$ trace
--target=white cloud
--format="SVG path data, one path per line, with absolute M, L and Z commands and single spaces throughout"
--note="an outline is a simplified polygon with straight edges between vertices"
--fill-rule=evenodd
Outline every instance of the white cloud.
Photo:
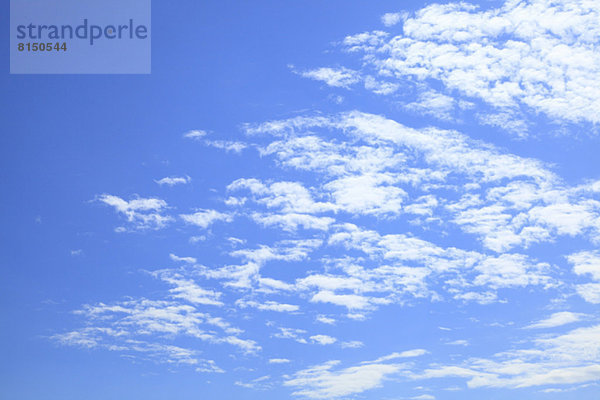
M 341 343 L 341 347 L 344 348 L 360 348 L 364 346 L 364 343 L 360 341 L 354 340 L 352 341 L 346 341 Z
M 428 394 L 421 394 L 423 395 L 419 395 L 412 397 L 411 398 L 411 399 L 418 400 L 434 400 L 436 399 L 435 396 Z
M 266 375 L 255 379 L 249 382 L 236 381 L 234 384 L 245 388 L 256 390 L 266 390 L 270 389 L 273 385 L 268 381 L 272 378 L 268 375 Z
M 287 283 L 279 280 L 266 277 L 259 277 L 258 282 L 261 287 L 261 290 L 266 291 L 295 291 L 295 285 Z
M 458 339 L 458 340 L 451 341 L 446 343 L 447 345 L 464 346 L 468 346 L 470 341 L 462 339 Z
M 275 290 L 286 290 L 291 288 L 290 284 L 272 279 L 264 279 L 260 274 L 260 269 L 268 262 L 276 260 L 291 262 L 305 260 L 311 252 L 322 245 L 322 241 L 317 239 L 307 239 L 305 240 L 284 240 L 276 243 L 272 246 L 268 246 L 262 245 L 255 249 L 240 249 L 230 252 L 231 257 L 240 258 L 247 263 L 239 265 L 227 265 L 223 267 L 214 269 L 203 269 L 202 274 L 207 277 L 226 280 L 226 285 L 233 287 L 250 289 L 254 284 L 260 284 Z
M 229 191 L 248 191 L 253 202 L 267 210 L 254 214 L 256 220 L 299 235 L 295 219 L 301 214 L 308 223 L 335 215 L 335 222 L 328 221 L 326 251 L 334 251 L 338 245 L 350 252 L 359 251 L 367 258 L 354 262 L 334 264 L 327 275 L 314 273 L 298 279 L 295 288 L 288 283 L 285 290 L 307 292 L 310 302 L 336 304 L 363 316 L 384 304 L 402 304 L 411 298 L 450 299 L 487 304 L 505 300 L 498 296 L 498 289 L 523 287 L 558 288 L 561 281 L 554 278 L 556 267 L 508 250 L 519 246 L 525 249 L 535 243 L 551 242 L 562 236 L 582 236 L 592 241 L 600 238 L 600 203 L 592 198 L 593 185 L 569 187 L 546 164 L 534 159 L 520 157 L 488 144 L 473 140 L 459 132 L 430 128 L 412 129 L 380 116 L 353 111 L 331 116 L 298 117 L 245 127 L 249 135 L 272 135 L 273 141 L 259 149 L 262 156 L 271 156 L 278 166 L 317 175 L 319 184 L 310 185 L 300 182 L 275 182 L 256 179 L 238 179 L 228 186 Z M 444 229 L 453 225 L 480 240 L 485 249 L 481 252 L 439 247 L 431 242 L 401 234 L 380 234 L 343 221 L 347 218 L 371 215 L 384 220 L 402 220 L 407 213 L 420 216 L 420 225 L 434 224 Z M 503 254 L 495 256 L 486 253 L 486 249 Z M 284 222 L 283 215 L 289 215 L 289 221 Z
M 591 277 L 594 281 L 600 281 L 600 252 L 596 251 L 584 251 L 576 253 L 567 256 L 567 261 L 573 265 L 573 271 L 578 275 L 587 275 Z
M 312 274 L 297 281 L 297 285 L 300 287 L 315 287 L 320 289 L 333 290 L 340 290 L 349 289 L 358 291 L 360 289 L 364 288 L 364 281 L 361 280 L 355 277 L 345 277 L 317 274 Z
M 333 318 L 328 317 L 324 315 L 318 315 L 316 319 L 319 322 L 330 325 L 334 325 L 336 322 L 337 321 Z
M 114 351 L 150 354 L 159 353 L 162 362 L 195 365 L 199 372 L 222 372 L 213 362 L 196 358 L 197 351 L 179 350 L 172 342 L 181 338 L 215 344 L 228 344 L 247 354 L 256 353 L 262 348 L 253 340 L 240 337 L 243 331 L 222 318 L 200 311 L 200 307 L 225 305 L 221 300 L 222 293 L 201 287 L 193 278 L 197 276 L 195 268 L 188 270 L 158 270 L 150 274 L 171 286 L 167 299 L 156 300 L 139 297 L 109 304 L 99 303 L 92 305 L 85 305 L 74 313 L 84 319 L 86 327 L 52 336 L 54 340 L 66 345 L 94 348 L 104 348 Z M 168 349 L 169 358 L 163 354 Z
M 186 336 L 215 344 L 228 343 L 239 348 L 246 353 L 252 353 L 261 349 L 253 340 L 242 339 L 237 336 L 241 331 L 218 317 L 213 317 L 209 314 L 200 312 L 193 306 L 172 301 L 152 300 L 142 298 L 107 305 L 102 303 L 85 306 L 76 313 L 86 318 L 88 325 L 97 324 L 75 331 L 55 335 L 54 339 L 64 344 L 91 347 L 101 346 L 116 350 L 126 349 L 139 338 L 152 338 Z M 167 344 L 157 342 L 148 342 L 148 346 L 162 346 Z M 214 331 L 213 326 L 222 329 L 221 335 Z M 174 297 L 178 298 L 180 293 L 176 289 Z M 203 329 L 203 326 L 209 327 L 210 330 Z
M 224 303 L 220 300 L 222 293 L 200 287 L 193 279 L 186 277 L 179 272 L 167 269 L 156 271 L 152 274 L 175 287 L 169 290 L 173 297 L 174 298 L 185 300 L 193 304 L 200 304 L 218 306 L 224 305 Z
M 305 259 L 313 250 L 321 246 L 322 241 L 318 239 L 307 239 L 303 240 L 284 240 L 277 242 L 272 246 L 262 245 L 255 249 L 241 249 L 233 251 L 230 254 L 235 257 L 239 257 L 245 260 L 263 264 L 271 260 L 298 261 Z
M 290 361 L 289 359 L 281 358 L 273 358 L 268 360 L 268 362 L 271 364 L 282 364 L 289 363 Z
M 580 321 L 583 318 L 587 316 L 584 314 L 565 311 L 554 313 L 547 318 L 536 322 L 524 327 L 530 329 L 536 329 L 551 328 L 560 326 Z
M 217 221 L 231 222 L 233 219 L 233 215 L 226 213 L 222 213 L 215 210 L 200 210 L 192 214 L 181 214 L 180 217 L 186 222 L 200 227 L 204 229 L 208 228 L 212 224 Z
M 256 301 L 240 299 L 236 301 L 236 305 L 242 308 L 252 307 L 262 311 L 290 312 L 294 312 L 299 310 L 299 306 L 290 304 L 284 304 L 273 301 L 258 302 Z
M 52 339 L 61 344 L 67 346 L 73 346 L 91 348 L 104 348 L 110 351 L 117 351 L 128 355 L 128 357 L 136 359 L 148 359 L 153 361 L 170 365 L 195 367 L 195 372 L 208 373 L 225 373 L 213 360 L 198 358 L 199 351 L 166 344 L 155 343 L 139 340 L 129 339 L 121 341 L 118 345 L 107 342 L 107 338 L 123 336 L 123 332 L 113 330 L 109 328 L 93 328 L 89 327 L 77 331 L 54 335 Z
M 333 337 L 327 335 L 323 335 L 319 334 L 320 335 L 314 335 L 309 337 L 313 343 L 315 343 L 321 345 L 328 345 L 337 342 L 337 339 Z
M 354 326 L 379 321 L 378 307 L 421 307 L 429 302 L 449 302 L 457 317 L 452 329 L 458 333 L 465 312 L 510 311 L 509 306 L 487 304 L 509 301 L 515 294 L 567 302 L 574 290 L 589 303 L 600 303 L 600 252 L 587 250 L 568 255 L 575 277 L 552 257 L 559 246 L 548 254 L 541 251 L 555 242 L 568 247 L 584 238 L 596 245 L 600 239 L 600 181 L 573 187 L 555 173 L 555 167 L 473 138 L 454 130 L 409 127 L 382 116 L 353 111 L 333 115 L 317 114 L 245 126 L 249 143 L 206 139 L 204 130 L 184 135 L 209 146 L 237 153 L 248 147 L 259 152 L 244 155 L 261 163 L 257 168 L 242 168 L 223 193 L 210 189 L 234 211 L 194 210 L 173 221 L 166 201 L 154 198 L 134 198 L 128 201 L 112 195 L 100 195 L 97 200 L 114 208 L 134 229 L 163 227 L 173 222 L 175 236 L 186 223 L 208 230 L 216 222 L 240 222 L 190 239 L 198 258 L 169 255 L 179 268 L 154 271 L 151 275 L 161 280 L 162 289 L 152 286 L 153 299 L 141 297 L 85 307 L 76 314 L 84 319 L 83 327 L 53 337 L 60 343 L 88 348 L 102 348 L 160 358 L 169 364 L 194 365 L 198 371 L 223 372 L 213 361 L 200 359 L 216 345 L 243 353 L 254 354 L 262 348 L 254 339 L 268 332 L 262 344 L 276 355 L 297 355 L 294 348 L 324 349 L 351 357 L 368 352 L 371 340 L 364 342 L 312 332 L 318 321 L 320 332 L 365 332 Z M 387 13 L 381 20 L 388 27 L 402 22 L 402 37 L 373 31 L 343 39 L 348 52 L 365 52 L 361 71 L 342 68 L 320 68 L 300 74 L 335 87 L 349 88 L 363 84 L 367 90 L 390 97 L 394 105 L 456 123 L 469 111 L 481 122 L 525 135 L 533 123 L 525 117 L 530 109 L 560 121 L 595 120 L 597 82 L 588 86 L 589 92 L 570 93 L 575 81 L 596 68 L 591 62 L 574 71 L 573 64 L 546 53 L 548 42 L 573 36 L 564 53 L 580 47 L 582 31 L 567 33 L 572 23 L 525 18 L 523 26 L 513 26 L 509 13 L 544 14 L 531 5 L 546 5 L 552 15 L 569 11 L 558 2 L 512 1 L 500 9 L 482 11 L 464 4 L 432 5 L 413 14 Z M 587 314 L 562 311 L 532 322 L 529 329 L 561 328 L 550 331 L 521 330 L 474 320 L 481 329 L 507 329 L 506 337 L 539 333 L 529 339 L 518 336 L 506 351 L 485 356 L 477 337 L 454 340 L 442 335 L 430 358 L 423 348 L 395 352 L 370 361 L 346 364 L 330 361 L 281 377 L 297 396 L 313 398 L 353 397 L 381 385 L 389 378 L 459 377 L 471 387 L 511 388 L 591 382 L 598 379 L 598 327 L 565 331 L 564 325 L 586 320 Z M 270 375 L 236 381 L 239 386 L 257 389 L 272 387 Z M 190 178 L 173 176 L 155 181 L 161 185 L 185 184 Z M 250 370 L 251 359 L 230 355 L 240 369 Z M 270 358 L 271 369 L 291 361 L 286 358 Z M 571 6 L 578 19 L 584 4 L 578 0 Z M 297 328 L 277 327 L 274 318 Z M 294 363 L 316 362 L 308 355 Z M 597 55 L 592 45 L 580 50 Z M 533 33 L 526 41 L 522 35 L 529 28 Z M 441 321 L 429 321 L 434 332 Z M 408 100 L 407 93 L 416 93 L 417 99 Z M 551 103 L 567 101 L 561 109 Z M 517 151 L 530 154 L 529 146 Z M 431 358 L 436 364 L 422 367 Z M 426 393 L 414 398 L 432 398 Z
M 197 259 L 193 257 L 180 257 L 176 255 L 171 253 L 172 254 L 169 254 L 170 259 L 176 262 L 184 262 L 189 264 L 193 264 L 197 263 Z
M 365 314 L 354 312 L 350 312 L 346 314 L 347 319 L 348 318 L 357 321 L 364 321 L 368 318 L 365 315 Z
M 207 236 L 205 235 L 199 235 L 195 236 L 191 236 L 188 241 L 193 244 L 201 242 L 207 240 Z
M 418 198 L 411 204 L 404 207 L 404 212 L 409 213 L 420 215 L 433 216 L 433 210 L 437 207 L 439 203 L 436 197 L 432 195 L 425 195 Z
M 334 180 L 326 184 L 324 188 L 330 192 L 339 208 L 352 213 L 375 214 L 384 214 L 388 213 L 395 214 L 399 213 L 402 206 L 403 199 L 407 196 L 406 192 L 394 185 L 395 179 L 391 176 L 384 174 L 363 174 L 365 175 L 345 177 Z
M 270 209 L 278 209 L 284 213 L 296 213 L 301 214 L 328 211 L 335 208 L 331 203 L 315 202 L 309 191 L 301 184 L 297 182 L 277 182 L 270 184 L 266 184 L 256 179 L 238 179 L 230 184 L 227 188 L 229 191 L 248 190 L 255 196 L 254 200 Z
M 157 211 L 166 208 L 167 204 L 162 200 L 154 198 L 136 198 L 128 202 L 116 196 L 104 194 L 104 195 L 99 196 L 98 200 L 114 207 L 118 211 L 127 214 L 128 212 L 145 211 Z
M 225 371 L 216 365 L 216 363 L 212 360 L 203 360 L 203 361 L 200 366 L 195 369 L 196 372 L 207 373 L 225 373 Z
M 306 214 L 291 213 L 279 214 L 267 214 L 253 213 L 251 216 L 254 221 L 264 226 L 277 226 L 286 231 L 294 232 L 300 227 L 304 229 L 313 229 L 327 231 L 331 224 L 335 222 L 334 218 L 326 217 L 319 217 Z
M 384 380 L 400 371 L 401 366 L 394 364 L 367 364 L 350 367 L 343 369 L 334 370 L 334 367 L 339 364 L 339 361 L 329 361 L 329 362 L 296 372 L 292 377 L 284 382 L 284 385 L 293 387 L 297 389 L 292 395 L 305 397 L 313 399 L 333 399 L 360 393 L 381 386 Z
M 373 92 L 380 95 L 389 95 L 397 92 L 400 87 L 399 84 L 387 81 L 379 80 L 369 75 L 364 78 L 364 85 L 365 89 Z
M 387 27 L 389 27 L 397 24 L 402 21 L 403 21 L 408 17 L 408 13 L 397 12 L 399 13 L 388 13 L 384 14 L 381 18 L 382 23 Z
M 209 146 L 227 151 L 228 152 L 240 153 L 249 146 L 245 143 L 237 141 L 230 141 L 218 140 L 208 141 L 204 142 Z
M 529 177 L 536 182 L 547 182 L 556 179 L 555 175 L 546 169 L 543 163 L 536 160 L 523 158 L 509 154 L 504 154 L 494 147 L 471 140 L 466 136 L 454 131 L 447 131 L 431 128 L 419 130 L 410 128 L 380 116 L 353 111 L 326 118 L 327 117 L 300 118 L 266 123 L 246 129 L 249 134 L 263 132 L 292 139 L 290 150 L 298 157 L 298 151 L 319 151 L 326 150 L 330 155 L 324 159 L 329 163 L 336 160 L 346 162 L 337 152 L 346 150 L 343 146 L 320 141 L 308 135 L 299 140 L 303 131 L 318 128 L 336 129 L 344 133 L 348 140 L 356 139 L 365 141 L 372 149 L 364 148 L 372 153 L 389 149 L 392 156 L 391 160 L 384 160 L 381 153 L 373 158 L 375 171 L 398 165 L 402 161 L 406 162 L 406 157 L 410 155 L 403 152 L 404 147 L 420 154 L 426 162 L 436 169 L 444 170 L 448 168 L 467 177 L 478 177 L 481 183 L 497 181 L 507 178 Z M 321 165 L 314 161 L 302 159 L 295 164 L 287 159 L 293 155 L 286 152 L 275 152 L 276 147 L 270 147 L 268 153 L 275 153 L 289 165 L 301 168 L 301 164 L 312 169 L 320 169 Z M 256 186 L 256 190 L 264 190 L 261 186 Z M 260 182 L 251 181 L 255 186 Z M 291 128 L 293 135 L 287 134 Z
M 497 301 L 498 298 L 496 293 L 488 291 L 484 292 L 476 292 L 468 291 L 463 293 L 459 293 L 454 296 L 455 299 L 460 300 L 467 302 L 473 301 L 483 305 L 492 303 Z
M 407 109 L 418 113 L 431 116 L 443 120 L 456 120 L 455 115 L 456 101 L 451 97 L 430 89 L 420 93 L 416 101 L 406 105 Z
M 100 341 L 99 337 L 101 333 L 108 332 L 114 335 L 112 329 L 93 328 L 89 327 L 87 328 L 83 328 L 77 331 L 68 332 L 60 334 L 54 334 L 51 338 L 63 345 L 74 346 L 86 348 L 92 348 L 98 346 Z
M 183 135 L 185 139 L 186 138 L 196 140 L 198 140 L 202 138 L 207 135 L 207 132 L 203 130 L 190 130 Z
M 385 356 L 380 357 L 373 361 L 363 362 L 363 364 L 370 363 L 379 363 L 400 358 L 408 358 L 419 357 L 428 353 L 425 349 L 413 349 L 397 353 L 399 352 L 395 352 Z
M 575 274 L 589 277 L 594 282 L 590 283 L 577 284 L 575 287 L 578 294 L 586 301 L 593 304 L 600 304 L 600 252 L 596 251 L 584 251 L 572 254 L 566 257 L 569 263 L 573 265 L 573 270 Z
M 345 68 L 335 68 L 323 67 L 320 68 L 300 73 L 303 77 L 324 82 L 329 86 L 347 88 L 356 83 L 360 80 L 357 71 Z
M 171 177 L 165 177 L 159 180 L 155 180 L 156 183 L 162 186 L 163 185 L 172 186 L 180 184 L 186 184 L 190 182 L 191 182 L 191 178 L 189 176 L 181 177 L 173 176 Z
M 497 257 L 488 257 L 474 268 L 480 273 L 474 280 L 474 285 L 485 285 L 495 289 L 503 287 L 522 286 L 545 284 L 550 283 L 550 279 L 546 273 L 550 266 L 544 263 L 533 264 L 528 260 L 526 256 L 517 254 L 503 254 Z
M 421 374 L 414 374 L 412 378 L 419 379 L 450 377 L 459 377 L 467 379 L 468 388 L 494 387 L 499 388 L 520 388 L 547 385 L 561 385 L 574 384 L 597 381 L 600 377 L 600 325 L 588 327 L 579 328 L 563 334 L 548 336 L 542 336 L 532 339 L 532 347 L 513 350 L 496 354 L 494 359 L 474 358 L 468 359 L 462 366 L 435 366 L 426 370 Z
M 119 213 L 125 216 L 128 222 L 133 228 L 142 230 L 147 229 L 160 229 L 166 227 L 168 223 L 174 220 L 169 216 L 163 215 L 162 212 L 167 209 L 167 203 L 163 200 L 155 198 L 137 198 L 127 201 L 117 196 L 104 194 L 97 197 L 97 200 L 111 206 Z
M 467 232 L 478 235 L 486 247 L 500 252 L 516 246 L 551 240 L 557 236 L 588 234 L 592 239 L 600 237 L 600 203 L 587 197 L 586 193 L 577 188 L 567 188 L 556 175 L 541 162 L 508 154 L 488 145 L 473 141 L 457 132 L 432 129 L 414 130 L 382 117 L 356 112 L 351 112 L 332 117 L 296 118 L 291 120 L 272 122 L 251 128 L 251 132 L 266 132 L 286 138 L 287 151 L 278 144 L 284 142 L 277 140 L 266 148 L 265 154 L 274 154 L 284 164 L 293 168 L 345 175 L 323 185 L 320 195 L 334 195 L 335 203 L 315 203 L 304 187 L 305 209 L 313 213 L 340 209 L 356 214 L 398 213 L 402 211 L 402 201 L 411 188 L 407 186 L 400 188 L 407 178 L 412 185 L 424 179 L 446 180 L 452 177 L 460 177 L 472 185 L 464 184 L 465 194 L 459 201 L 454 200 L 446 206 L 451 215 L 447 217 Z M 350 139 L 364 140 L 371 144 L 366 154 L 374 155 L 367 163 L 347 160 L 347 145 L 327 142 L 313 136 L 315 127 L 341 131 Z M 415 153 L 421 156 L 430 169 L 419 173 L 419 178 L 413 177 L 416 169 L 398 168 L 400 160 L 410 158 Z M 257 181 L 247 182 L 255 193 L 269 193 L 268 187 Z M 268 195 L 262 202 L 285 205 L 288 212 L 292 210 L 291 201 L 280 197 L 274 203 Z M 347 192 L 358 182 L 371 188 L 367 193 Z M 293 135 L 289 136 L 286 129 L 293 129 Z M 405 149 L 410 149 L 413 153 L 404 154 Z M 509 183 L 500 183 L 505 178 Z
M 322 290 L 312 296 L 310 302 L 316 302 L 329 303 L 337 305 L 346 307 L 350 310 L 358 310 L 365 309 L 370 307 L 370 302 L 368 297 L 352 294 L 335 294 L 334 292 L 327 290 Z
M 278 327 L 279 332 L 273 334 L 273 337 L 281 339 L 290 339 L 302 344 L 306 344 L 309 342 L 303 337 L 307 332 L 306 330 L 293 328 L 283 327 Z
M 527 137 L 529 133 L 529 125 L 523 117 L 513 112 L 500 112 L 492 114 L 480 114 L 477 116 L 480 123 L 485 125 L 499 127 L 515 135 L 516 137 L 523 138 Z
M 465 3 L 434 4 L 421 9 L 403 22 L 402 34 L 391 37 L 384 32 L 377 31 L 348 36 L 343 40 L 346 51 L 366 53 L 364 58 L 381 76 L 393 76 L 406 82 L 435 80 L 468 99 L 474 98 L 485 102 L 501 111 L 500 115 L 524 108 L 543 113 L 553 120 L 575 122 L 584 121 L 600 123 L 600 85 L 598 81 L 600 54 L 594 45 L 600 36 L 600 8 L 595 2 L 562 0 L 550 3 L 546 0 L 529 0 L 523 2 L 509 1 L 497 9 L 481 9 Z M 387 13 L 382 20 L 385 25 L 392 25 L 405 18 Z M 510 128 L 522 133 L 523 125 Z
M 583 284 L 576 285 L 576 290 L 579 295 L 585 300 L 590 303 L 595 304 L 600 304 L 600 283 L 589 283 Z

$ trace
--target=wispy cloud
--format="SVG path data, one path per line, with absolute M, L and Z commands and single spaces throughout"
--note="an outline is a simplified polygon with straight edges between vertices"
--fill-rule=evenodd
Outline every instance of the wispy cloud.
M 525 327 L 531 329 L 536 329 L 551 328 L 560 326 L 580 321 L 583 318 L 587 316 L 584 314 L 565 311 L 561 312 L 554 313 L 547 318 L 536 322 Z
M 366 364 L 339 369 L 333 369 L 341 363 L 338 361 L 329 361 L 329 362 L 296 372 L 292 377 L 284 382 L 284 385 L 293 387 L 297 390 L 292 394 L 299 396 L 315 399 L 328 399 L 338 398 L 364 392 L 381 386 L 384 380 L 397 373 L 401 370 L 401 365 L 393 364 Z
M 273 358 L 268 360 L 268 362 L 271 364 L 283 364 L 290 363 L 290 361 L 289 359 L 281 358 Z
M 403 21 L 401 34 L 394 36 L 378 31 L 347 36 L 343 42 L 347 51 L 364 53 L 364 59 L 380 76 L 393 76 L 407 82 L 413 79 L 420 83 L 433 79 L 467 99 L 478 99 L 499 110 L 502 116 L 524 108 L 543 114 L 554 121 L 599 123 L 600 88 L 595 77 L 599 72 L 597 63 L 583 61 L 599 59 L 599 53 L 593 45 L 598 39 L 600 9 L 590 2 L 569 2 L 561 1 L 550 3 L 544 0 L 529 0 L 524 2 L 509 1 L 496 9 L 481 9 L 466 3 L 435 4 L 425 7 L 410 15 L 390 13 L 381 17 L 384 25 L 391 26 Z M 527 128 L 525 124 L 516 125 L 491 119 L 490 123 L 502 125 L 522 136 Z
M 477 358 L 466 361 L 463 365 L 436 366 L 425 370 L 422 374 L 413 374 L 414 379 L 424 379 L 448 377 L 455 377 L 467 379 L 468 388 L 494 387 L 499 388 L 518 388 L 557 384 L 575 384 L 595 381 L 600 378 L 600 367 L 598 363 L 600 355 L 599 325 L 575 329 L 563 334 L 548 336 L 543 336 L 533 339 L 530 347 L 513 350 L 496 354 L 494 359 Z
M 189 139 L 198 140 L 206 136 L 207 134 L 207 132 L 203 130 L 190 130 L 183 135 L 183 137 Z
M 165 177 L 158 180 L 155 180 L 156 183 L 162 186 L 162 185 L 173 186 L 182 184 L 186 184 L 190 182 L 191 182 L 191 178 L 189 176 L 181 177 L 176 176 L 173 176 L 169 177 Z
M 402 21 L 403 21 L 408 17 L 408 13 L 404 12 L 398 12 L 396 13 L 388 13 L 384 14 L 381 18 L 382 23 L 387 27 L 389 27 L 397 24 Z
M 195 264 L 197 261 L 197 259 L 193 257 L 181 257 L 171 253 L 172 254 L 169 254 L 170 259 L 176 262 L 183 262 L 191 264 Z
M 181 219 L 187 223 L 195 225 L 201 228 L 206 229 L 215 222 L 219 221 L 230 222 L 233 220 L 233 215 L 227 213 L 223 213 L 215 210 L 209 210 L 205 209 L 203 210 L 199 210 L 192 214 L 180 214 Z
M 576 285 L 576 290 L 579 295 L 589 303 L 600 304 L 600 252 L 596 251 L 583 251 L 567 256 L 567 261 L 573 265 L 573 270 L 575 274 L 589 277 L 592 282 L 588 283 L 584 283 Z
M 337 68 L 324 67 L 303 72 L 298 72 L 301 76 L 315 80 L 321 81 L 330 86 L 337 87 L 347 88 L 360 81 L 360 78 L 358 72 L 347 68 Z
M 213 140 L 208 140 L 204 143 L 207 145 L 215 148 L 224 150 L 228 152 L 240 153 L 249 146 L 245 143 L 237 141 Z
M 107 194 L 103 194 L 97 197 L 97 200 L 114 208 L 119 213 L 125 216 L 127 221 L 132 229 L 160 229 L 166 227 L 168 223 L 174 219 L 170 216 L 162 214 L 167 208 L 167 203 L 163 200 L 155 198 L 144 198 L 136 197 L 129 201 L 123 199 L 117 196 Z

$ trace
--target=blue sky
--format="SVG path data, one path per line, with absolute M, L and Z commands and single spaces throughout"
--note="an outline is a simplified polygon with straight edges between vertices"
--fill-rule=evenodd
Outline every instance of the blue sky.
M 1 169 L 3 206 L 0 394 L 6 399 L 484 399 L 598 399 L 600 374 L 600 173 L 598 167 L 600 98 L 599 7 L 594 1 L 528 1 L 465 3 L 324 1 L 188 2 L 152 4 L 152 71 L 151 75 L 8 75 L 8 41 L 3 42 Z M 0 19 L 8 27 L 8 3 Z

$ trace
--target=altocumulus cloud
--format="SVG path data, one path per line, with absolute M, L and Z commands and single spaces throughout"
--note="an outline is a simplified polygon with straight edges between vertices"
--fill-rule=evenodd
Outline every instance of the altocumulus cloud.
M 256 167 L 217 184 L 214 197 L 195 207 L 188 198 L 102 194 L 94 200 L 115 211 L 120 233 L 136 231 L 142 242 L 147 235 L 171 235 L 176 239 L 189 230 L 207 235 L 190 237 L 164 255 L 169 266 L 153 266 L 139 275 L 153 280 L 153 292 L 83 305 L 74 313 L 81 325 L 51 336 L 59 344 L 107 351 L 206 373 L 221 373 L 241 390 L 285 390 L 300 398 L 325 399 L 351 398 L 364 392 L 377 398 L 390 387 L 405 398 L 435 399 L 435 395 L 412 390 L 417 383 L 437 388 L 450 377 L 463 384 L 458 389 L 516 389 L 557 386 L 554 390 L 573 390 L 600 380 L 600 332 L 593 307 L 600 303 L 600 253 L 594 248 L 600 240 L 600 182 L 595 178 L 575 183 L 560 175 L 558 166 L 472 136 L 472 130 L 460 128 L 467 119 L 480 126 L 499 126 L 526 140 L 541 116 L 558 125 L 588 127 L 600 122 L 599 52 L 600 4 L 592 1 L 511 0 L 493 9 L 463 3 L 433 4 L 411 13 L 392 10 L 381 17 L 382 27 L 341 37 L 337 45 L 361 65 L 291 67 L 292 73 L 346 93 L 363 89 L 398 103 L 403 112 L 422 114 L 428 126 L 403 123 L 403 118 L 351 109 L 339 112 L 312 112 L 240 126 L 244 141 L 207 140 L 205 130 L 185 132 L 186 143 Z M 434 320 L 440 308 L 458 311 L 460 322 L 432 320 L 429 347 L 413 337 L 410 323 L 401 329 L 411 347 L 388 341 L 389 354 L 381 353 L 379 339 L 398 334 L 382 328 L 381 319 L 394 323 L 415 309 Z M 188 175 L 159 178 L 153 188 L 164 193 L 178 192 L 163 187 L 190 183 Z M 488 347 L 475 332 L 502 331 L 507 342 Z M 526 313 L 521 311 L 524 295 L 536 298 Z M 250 378 L 241 371 L 262 371 Z M 504 310 L 490 317 L 490 310 Z

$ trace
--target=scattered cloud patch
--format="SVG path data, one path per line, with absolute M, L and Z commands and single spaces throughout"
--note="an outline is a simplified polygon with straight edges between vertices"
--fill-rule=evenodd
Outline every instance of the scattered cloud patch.
M 381 22 L 387 27 L 390 27 L 399 23 L 405 20 L 408 16 L 408 14 L 404 12 L 400 12 L 396 13 L 388 13 L 384 14 L 381 18 Z
M 125 217 L 131 229 L 139 230 L 152 229 L 160 229 L 165 227 L 174 219 L 170 216 L 162 214 L 168 208 L 167 203 L 163 200 L 155 198 L 143 198 L 137 197 L 128 201 L 116 196 L 107 194 L 103 194 L 97 197 L 97 200 L 114 208 L 117 212 Z
M 271 364 L 283 364 L 290 363 L 290 361 L 289 359 L 281 358 L 273 358 L 268 360 L 268 362 Z
M 326 335 L 312 335 L 314 336 L 310 336 L 310 340 L 314 343 L 321 345 L 328 345 L 337 342 L 337 339 L 333 337 Z
M 172 254 L 169 254 L 170 259 L 176 262 L 184 262 L 186 263 L 193 264 L 197 263 L 197 259 L 193 257 L 180 257 L 171 253 Z
M 381 386 L 384 381 L 401 370 L 401 366 L 394 364 L 366 364 L 339 369 L 334 368 L 341 363 L 338 361 L 330 361 L 323 364 L 314 366 L 297 372 L 291 377 L 285 381 L 283 385 L 292 387 L 296 390 L 293 395 L 314 399 L 330 399 L 339 398 L 364 392 Z
M 204 142 L 209 146 L 229 152 L 237 153 L 239 154 L 249 146 L 245 143 L 237 141 L 213 140 Z
M 528 329 L 537 329 L 552 328 L 572 323 L 579 321 L 587 315 L 584 314 L 565 311 L 561 312 L 554 313 L 547 318 L 533 323 L 525 327 Z
M 233 221 L 233 215 L 226 213 L 222 213 L 218 211 L 214 210 L 209 210 L 205 209 L 203 210 L 199 210 L 192 214 L 181 214 L 180 217 L 187 223 L 195 225 L 201 228 L 205 229 L 212 225 L 213 223 L 218 221 L 229 222 Z
M 341 347 L 344 348 L 360 348 L 364 346 L 364 343 L 360 341 L 355 340 L 353 341 L 346 341 L 341 343 Z
M 600 324 L 576 329 L 565 333 L 549 336 L 540 336 L 532 340 L 530 347 L 512 350 L 496 354 L 494 359 L 477 358 L 468 360 L 462 365 L 435 366 L 427 369 L 422 373 L 412 375 L 416 379 L 425 379 L 449 377 L 453 377 L 466 379 L 468 388 L 520 388 L 559 384 L 563 385 L 578 384 L 597 381 L 600 377 L 600 368 L 598 364 L 600 353 Z
M 525 109 L 544 114 L 550 119 L 560 122 L 599 122 L 600 88 L 595 77 L 598 73 L 597 63 L 586 61 L 599 59 L 600 55 L 593 45 L 598 39 L 600 8 L 591 2 L 579 1 L 574 3 L 563 1 L 549 3 L 545 0 L 530 0 L 523 2 L 508 1 L 498 8 L 483 10 L 466 3 L 435 4 L 422 8 L 409 17 L 387 14 L 381 19 L 385 26 L 391 26 L 403 19 L 402 32 L 394 37 L 380 30 L 347 36 L 343 41 L 346 51 L 363 53 L 365 61 L 381 76 L 393 76 L 408 83 L 412 80 L 422 83 L 433 80 L 458 93 L 465 99 L 476 99 L 484 102 L 506 115 Z M 508 128 L 523 136 L 525 126 L 512 124 Z M 505 123 L 491 119 L 490 123 L 501 125 Z
M 247 308 L 249 307 L 257 309 L 261 311 L 289 312 L 294 312 L 299 310 L 299 306 L 295 305 L 278 303 L 274 301 L 267 301 L 262 303 L 250 300 L 243 300 L 241 299 L 236 301 L 236 305 L 242 308 Z
M 589 278 L 592 282 L 589 283 L 577 284 L 576 289 L 577 293 L 586 301 L 593 304 L 600 304 L 600 252 L 596 251 L 584 251 L 569 255 L 567 258 L 568 262 L 573 265 L 573 270 L 575 274 Z
M 335 87 L 348 88 L 360 80 L 358 72 L 347 68 L 338 68 L 323 67 L 316 69 L 298 73 L 303 77 L 323 82 L 330 86 Z
M 207 132 L 203 130 L 190 130 L 183 135 L 183 137 L 188 139 L 199 140 L 207 135 Z
M 162 186 L 162 185 L 173 186 L 182 184 L 186 184 L 190 182 L 191 182 L 191 178 L 189 176 L 181 177 L 173 176 L 171 177 L 165 177 L 159 180 L 155 180 L 156 183 Z

